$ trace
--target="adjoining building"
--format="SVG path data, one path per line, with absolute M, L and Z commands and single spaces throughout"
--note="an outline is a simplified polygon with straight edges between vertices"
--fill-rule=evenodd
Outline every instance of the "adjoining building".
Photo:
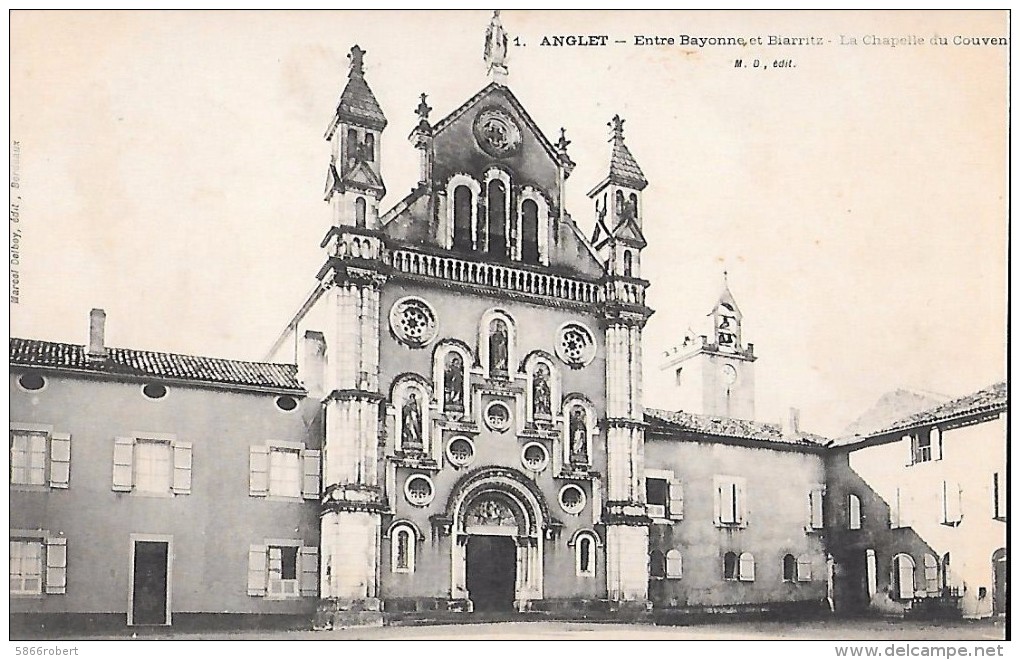
M 742 336 L 742 315 L 727 285 L 710 314 L 711 328 L 669 357 L 666 367 L 677 372 L 682 411 L 643 408 L 642 330 L 650 315 L 640 259 L 656 220 L 645 215 L 641 197 L 649 184 L 625 140 L 623 118 L 612 117 L 606 175 L 589 191 L 596 228 L 589 238 L 565 209 L 564 185 L 574 168 L 564 130 L 551 142 L 507 85 L 507 36 L 496 14 L 485 38 L 490 84 L 436 122 L 423 94 L 410 140 L 420 158 L 420 180 L 412 192 L 385 212 L 380 144 L 388 121 L 365 78 L 363 49 L 351 48 L 348 80 L 327 131 L 326 200 L 331 208 L 316 287 L 283 331 L 265 363 L 110 348 L 104 342 L 105 314 L 94 310 L 87 345 L 11 339 L 11 620 L 39 622 L 72 617 L 158 626 L 200 616 L 300 616 L 321 626 L 381 623 L 385 613 L 495 611 L 699 612 L 844 607 L 848 566 L 874 548 L 883 567 L 890 552 L 923 554 L 892 542 L 910 532 L 883 529 L 859 534 L 834 528 L 848 485 L 871 483 L 863 519 L 880 526 L 883 518 L 866 507 L 891 496 L 885 483 L 857 462 L 896 434 L 936 423 L 927 418 L 833 449 L 828 439 L 800 431 L 795 414 L 784 427 L 754 421 L 754 347 Z M 974 596 L 962 599 L 965 614 L 987 614 L 973 562 L 957 509 L 916 535 L 947 538 L 930 547 L 947 554 Z M 1003 488 L 1003 455 L 989 446 L 972 474 L 992 470 Z M 962 418 L 952 415 L 937 423 L 946 438 Z M 963 473 L 938 477 L 968 484 Z

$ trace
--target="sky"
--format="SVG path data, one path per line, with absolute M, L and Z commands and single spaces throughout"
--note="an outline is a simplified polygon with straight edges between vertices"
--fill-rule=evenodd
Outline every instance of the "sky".
M 567 182 L 567 210 L 587 232 L 595 216 L 585 193 L 606 174 L 610 117 L 623 115 L 627 143 L 650 183 L 643 195 L 646 249 L 641 262 L 654 314 L 645 331 L 645 405 L 675 409 L 661 357 L 693 320 L 708 313 L 728 270 L 730 287 L 744 314 L 744 339 L 755 344 L 758 419 L 779 422 L 791 405 L 800 408 L 803 429 L 834 436 L 885 392 L 902 387 L 958 397 L 1005 378 L 1007 231 L 1007 47 L 953 44 L 954 39 L 1008 36 L 1006 12 L 770 12 L 503 11 L 502 23 L 511 36 L 508 84 L 549 138 L 565 126 L 576 168 Z M 312 286 L 325 255 L 318 245 L 331 221 L 323 193 L 329 150 L 324 135 L 346 79 L 348 50 L 356 43 L 366 50 L 366 77 L 389 120 L 380 148 L 389 209 L 417 183 L 418 154 L 408 141 L 420 92 L 426 92 L 436 122 L 487 84 L 482 52 L 489 11 L 291 12 L 14 12 L 11 16 L 11 140 L 17 142 L 18 255 L 18 302 L 11 305 L 11 335 L 84 344 L 92 306 L 106 309 L 108 345 L 260 360 Z M 543 36 L 608 35 L 608 46 L 542 47 Z M 762 38 L 763 45 L 681 45 L 681 36 Z M 770 37 L 815 37 L 819 45 L 768 46 Z M 674 37 L 675 45 L 635 46 L 638 37 Z M 901 38 L 895 46 L 869 43 Z

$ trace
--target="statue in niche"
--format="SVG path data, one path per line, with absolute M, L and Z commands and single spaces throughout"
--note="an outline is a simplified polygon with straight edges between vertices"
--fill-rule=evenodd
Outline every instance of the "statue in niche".
M 539 364 L 534 374 L 533 381 L 533 398 L 534 414 L 538 415 L 551 416 L 552 412 L 551 407 L 551 391 L 549 383 L 549 370 L 547 366 L 543 364 Z
M 451 410 L 464 411 L 464 406 L 463 394 L 464 376 L 463 361 L 461 357 L 458 353 L 452 352 L 446 358 L 444 377 L 444 408 Z
M 508 334 L 506 325 L 500 318 L 492 321 L 490 326 L 489 347 L 489 367 L 490 375 L 493 373 L 500 373 L 504 374 L 508 372 Z
M 423 451 L 421 413 L 420 406 L 415 393 L 411 392 L 402 407 L 402 424 L 401 435 L 402 447 L 404 451 Z
M 587 428 L 586 413 L 584 409 L 580 407 L 574 407 L 571 412 L 569 422 L 569 430 L 571 458 L 574 462 L 587 463 Z

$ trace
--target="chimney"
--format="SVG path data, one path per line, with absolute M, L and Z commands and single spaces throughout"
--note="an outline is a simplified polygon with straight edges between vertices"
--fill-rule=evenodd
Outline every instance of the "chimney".
M 799 423 L 800 419 L 800 412 L 798 408 L 792 407 L 789 410 L 788 416 L 783 425 L 783 435 L 788 438 L 797 437 L 800 433 Z
M 322 332 L 309 330 L 304 333 L 302 355 L 299 364 L 299 376 L 311 396 L 324 394 L 324 380 L 326 361 L 326 341 Z
M 91 360 L 102 360 L 108 358 L 108 350 L 105 345 L 105 328 L 106 314 L 104 310 L 97 308 L 93 308 L 90 313 L 89 334 L 89 339 L 87 351 L 87 358 Z

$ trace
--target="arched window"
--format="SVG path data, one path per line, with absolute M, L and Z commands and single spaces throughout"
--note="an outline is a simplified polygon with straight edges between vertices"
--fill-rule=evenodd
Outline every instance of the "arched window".
M 950 568 L 950 553 L 946 552 L 943 556 L 941 562 L 941 585 L 943 592 L 947 595 L 954 585 L 953 584 Z
M 738 557 L 736 553 L 732 552 L 727 552 L 724 556 L 723 560 L 724 575 L 724 579 L 729 580 L 736 580 L 738 577 Z
M 783 581 L 794 581 L 796 578 L 796 573 L 797 565 L 796 558 L 791 554 L 786 554 L 783 558 Z
M 528 199 L 523 202 L 521 206 L 522 226 L 522 234 L 521 259 L 526 263 L 539 264 L 538 221 L 538 205 L 534 200 Z
M 639 219 L 638 199 L 636 193 L 631 193 L 629 196 L 629 209 L 634 219 Z
M 498 180 L 489 181 L 487 192 L 488 246 L 488 253 L 497 258 L 501 259 L 507 257 L 506 216 L 506 188 L 503 182 Z M 484 245 L 484 240 L 479 240 L 478 245 Z
M 914 574 L 915 564 L 913 560 L 909 555 L 904 554 L 900 554 L 893 557 L 892 573 L 891 580 L 893 588 L 893 597 L 897 599 L 908 600 L 913 599 L 914 595 Z
M 623 254 L 623 273 L 625 277 L 632 277 L 633 267 L 633 259 L 631 251 L 625 250 Z
M 345 155 L 347 159 L 352 160 L 356 158 L 358 151 L 359 143 L 356 129 L 351 128 L 347 131 Z
M 375 161 L 375 141 L 374 134 L 366 132 L 364 144 L 364 157 L 366 161 L 371 162 Z
M 666 563 L 664 554 L 657 550 L 652 550 L 649 555 L 649 575 L 653 578 L 665 578 L 666 574 Z
M 743 552 L 739 557 L 738 579 L 741 581 L 754 581 L 755 577 L 755 561 L 753 555 L 747 552 Z
M 391 533 L 391 573 L 413 573 L 415 568 L 415 532 L 409 525 L 403 524 L 395 527 Z
M 859 497 L 854 494 L 848 494 L 848 529 L 853 530 L 857 530 L 861 529 L 861 502 Z
M 615 208 L 615 212 L 617 217 L 622 217 L 624 212 L 625 201 L 623 191 L 617 190 L 614 197 Z
M 797 560 L 797 567 L 796 572 L 798 581 L 803 582 L 808 582 L 812 580 L 812 562 L 810 556 L 806 554 L 803 554 Z
M 466 186 L 460 185 L 455 188 L 453 197 L 454 211 L 453 248 L 460 250 L 470 250 L 472 246 L 471 234 L 472 196 L 470 189 Z
M 579 557 L 578 570 L 582 573 L 587 573 L 592 571 L 593 567 L 592 555 L 593 545 L 591 539 L 587 537 L 585 537 L 580 540 Z
M 682 559 L 680 551 L 676 549 L 671 549 L 666 554 L 666 577 L 672 579 L 678 579 L 682 577 Z
M 366 203 L 364 197 L 357 197 L 355 201 L 355 215 L 356 227 L 362 228 L 366 227 Z
M 939 562 L 937 556 L 927 553 L 923 556 L 924 568 L 925 591 L 930 596 L 937 596 L 940 590 L 939 577 Z
M 575 550 L 575 572 L 578 577 L 592 578 L 596 576 L 597 550 L 600 544 L 598 538 L 592 531 L 579 529 L 568 543 Z

